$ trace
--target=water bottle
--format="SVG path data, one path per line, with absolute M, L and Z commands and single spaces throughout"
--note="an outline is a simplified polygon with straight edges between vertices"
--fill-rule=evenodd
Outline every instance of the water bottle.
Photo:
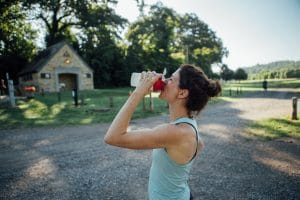
M 154 92 L 157 92 L 162 91 L 165 85 L 165 83 L 162 78 L 160 78 L 153 84 L 153 88 L 152 88 Z M 141 77 L 141 73 L 134 72 L 133 74 L 132 72 L 131 78 L 130 85 L 134 87 L 136 87 Z

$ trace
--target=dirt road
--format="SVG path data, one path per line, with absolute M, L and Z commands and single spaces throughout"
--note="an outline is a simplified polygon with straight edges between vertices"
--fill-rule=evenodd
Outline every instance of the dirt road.
M 127 150 L 108 146 L 102 141 L 109 124 L 96 124 L 96 125 L 69 127 L 21 129 L 0 131 L 0 199 L 73 199 L 147 199 L 147 189 L 148 175 L 151 162 L 151 151 L 141 151 Z M 291 115 L 291 96 L 299 96 L 299 93 L 282 89 L 273 91 L 250 94 L 233 102 L 224 102 L 208 106 L 197 119 L 201 133 L 206 145 L 205 149 L 195 163 L 190 178 L 190 186 L 197 199 L 211 200 L 216 199 L 260 199 L 264 200 L 275 199 L 300 199 L 300 144 L 298 140 L 277 141 L 263 141 L 255 139 L 248 139 L 242 131 L 246 124 L 253 120 L 286 115 Z M 131 123 L 132 128 L 152 127 L 162 122 L 168 122 L 167 116 L 160 116 L 144 119 L 136 120 Z

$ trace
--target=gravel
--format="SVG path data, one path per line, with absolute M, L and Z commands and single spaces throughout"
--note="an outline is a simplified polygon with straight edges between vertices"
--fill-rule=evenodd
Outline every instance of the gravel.
M 104 144 L 103 138 L 109 124 L 97 124 L 85 126 L 70 126 L 51 128 L 34 128 L 7 130 L 0 130 L 0 199 L 29 200 L 38 199 L 119 199 L 147 199 L 147 187 L 151 157 L 151 151 L 140 151 L 117 148 Z M 205 148 L 194 164 L 190 177 L 190 186 L 195 198 L 208 200 L 219 199 L 256 199 L 261 200 L 278 199 L 300 199 L 300 142 L 296 139 L 265 141 L 248 137 L 242 130 L 246 125 L 254 120 L 291 115 L 291 97 L 300 95 L 294 90 L 280 89 L 246 95 L 232 102 L 224 102 L 209 105 L 200 115 L 197 119 L 202 136 L 205 142 Z M 136 120 L 131 123 L 132 128 L 152 127 L 163 122 L 169 122 L 166 115 Z

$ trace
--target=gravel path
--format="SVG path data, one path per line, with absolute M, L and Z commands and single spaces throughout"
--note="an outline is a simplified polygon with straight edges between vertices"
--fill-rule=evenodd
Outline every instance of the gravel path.
M 6 130 L 0 130 L 0 199 L 31 199 L 66 199 L 70 200 L 85 199 L 147 199 L 147 187 L 148 175 L 151 162 L 151 151 L 138 151 L 116 148 L 104 144 L 103 137 L 109 124 L 99 124 L 95 125 L 49 128 L 41 128 Z M 300 199 L 300 141 L 295 139 L 268 141 L 263 141 L 255 139 L 249 139 L 242 131 L 246 124 L 254 120 L 291 114 L 291 97 L 300 95 L 293 90 L 282 89 L 250 94 L 232 102 L 224 102 L 208 106 L 197 119 L 206 146 L 200 157 L 195 162 L 190 178 L 190 186 L 197 199 L 213 200 L 218 199 L 260 199 L 264 200 L 283 199 Z M 136 120 L 131 123 L 132 128 L 152 127 L 159 123 L 168 121 L 167 116 L 160 116 L 144 119 Z

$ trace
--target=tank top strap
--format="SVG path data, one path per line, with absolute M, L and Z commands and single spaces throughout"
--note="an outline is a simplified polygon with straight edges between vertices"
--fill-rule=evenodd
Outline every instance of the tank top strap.
M 198 135 L 198 130 L 197 123 L 195 119 L 193 119 L 185 117 L 182 117 L 175 120 L 176 121 L 171 122 L 171 124 L 175 124 L 176 125 L 182 123 L 186 123 L 192 126 L 195 131 L 196 134 L 197 132 L 197 134 Z M 199 137 L 197 136 L 197 138 Z

